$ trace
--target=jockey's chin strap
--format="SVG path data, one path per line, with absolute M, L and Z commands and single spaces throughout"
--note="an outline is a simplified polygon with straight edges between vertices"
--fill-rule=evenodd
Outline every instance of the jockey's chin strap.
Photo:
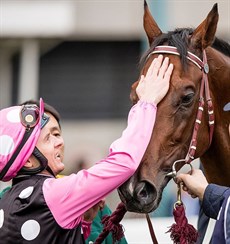
M 200 87 L 199 104 L 199 105 L 196 118 L 191 140 L 188 152 L 184 160 L 185 163 L 190 163 L 194 158 L 197 146 L 197 137 L 199 128 L 201 123 L 204 107 L 204 96 L 207 103 L 208 112 L 209 126 L 209 145 L 211 144 L 213 135 L 214 127 L 214 115 L 212 99 L 211 99 L 210 95 L 208 79 L 209 66 L 208 66 L 206 53 L 204 49 L 203 51 L 203 61 L 198 57 L 192 53 L 188 51 L 187 55 L 187 59 L 197 66 L 202 72 L 202 79 Z M 180 56 L 180 53 L 178 52 L 176 47 L 170 46 L 157 46 L 149 55 L 160 53 L 172 54 Z

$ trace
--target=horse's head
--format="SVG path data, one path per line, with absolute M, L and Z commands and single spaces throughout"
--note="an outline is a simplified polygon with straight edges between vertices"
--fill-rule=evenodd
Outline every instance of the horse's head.
M 141 75 L 145 74 L 153 59 L 160 53 L 169 57 L 170 62 L 174 64 L 174 68 L 168 93 L 158 106 L 157 115 L 150 142 L 139 167 L 135 174 L 119 188 L 119 195 L 129 211 L 138 212 L 149 212 L 155 210 L 158 206 L 161 199 L 163 189 L 171 179 L 168 175 L 172 168 L 173 163 L 177 160 L 186 158 L 190 146 L 200 98 L 200 90 L 203 73 L 203 68 L 194 61 L 189 58 L 193 53 L 198 59 L 203 60 L 203 51 L 213 43 L 217 26 L 218 18 L 217 4 L 216 3 L 204 21 L 195 29 L 185 28 L 166 33 L 162 32 L 154 20 L 149 11 L 145 2 L 144 26 L 150 45 L 149 49 L 142 59 L 142 68 Z M 205 152 L 209 146 L 209 128 L 207 115 L 205 114 L 201 118 L 200 132 L 197 137 L 197 148 L 194 156 L 197 158 Z M 137 96 L 135 91 L 138 81 L 132 85 L 131 96 L 132 103 L 137 103 Z M 172 51 L 168 50 L 166 46 L 173 46 Z M 177 164 L 178 169 L 184 164 Z M 163 49 L 158 49 L 159 46 L 164 46 Z M 208 109 L 204 106 L 204 113 Z

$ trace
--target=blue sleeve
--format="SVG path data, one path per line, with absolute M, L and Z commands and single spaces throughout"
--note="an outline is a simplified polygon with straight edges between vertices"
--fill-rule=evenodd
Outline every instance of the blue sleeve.
M 228 195 L 229 196 L 227 200 L 225 212 L 225 217 L 226 215 L 225 220 L 224 227 L 226 240 L 226 244 L 230 244 L 230 191 L 227 192 L 229 192 Z
M 206 189 L 204 195 L 202 205 L 203 210 L 206 215 L 211 218 L 217 219 L 218 214 L 224 200 L 230 193 L 230 188 L 228 187 L 221 186 L 214 184 L 209 184 Z

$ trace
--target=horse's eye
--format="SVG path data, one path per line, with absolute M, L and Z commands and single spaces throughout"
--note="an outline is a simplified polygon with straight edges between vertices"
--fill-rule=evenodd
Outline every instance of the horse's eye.
M 188 105 L 192 102 L 194 95 L 194 93 L 190 93 L 186 95 L 182 98 L 182 101 L 181 101 L 183 105 Z

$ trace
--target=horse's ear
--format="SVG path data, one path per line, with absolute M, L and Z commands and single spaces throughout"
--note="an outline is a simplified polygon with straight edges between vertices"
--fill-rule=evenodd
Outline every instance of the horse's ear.
M 148 38 L 149 42 L 150 46 L 152 42 L 153 42 L 156 37 L 162 34 L 162 32 L 153 18 L 150 12 L 146 1 L 144 0 L 144 15 L 143 19 L 144 23 L 144 28 Z
M 214 40 L 217 27 L 217 25 L 219 17 L 217 4 L 216 2 L 206 18 L 194 31 L 191 38 L 191 42 L 192 46 L 201 50 L 201 51 L 212 44 Z
M 139 99 L 137 94 L 136 91 L 137 85 L 138 87 L 139 80 L 135 82 L 132 84 L 130 95 L 130 98 L 132 102 L 133 105 L 137 103 Z

